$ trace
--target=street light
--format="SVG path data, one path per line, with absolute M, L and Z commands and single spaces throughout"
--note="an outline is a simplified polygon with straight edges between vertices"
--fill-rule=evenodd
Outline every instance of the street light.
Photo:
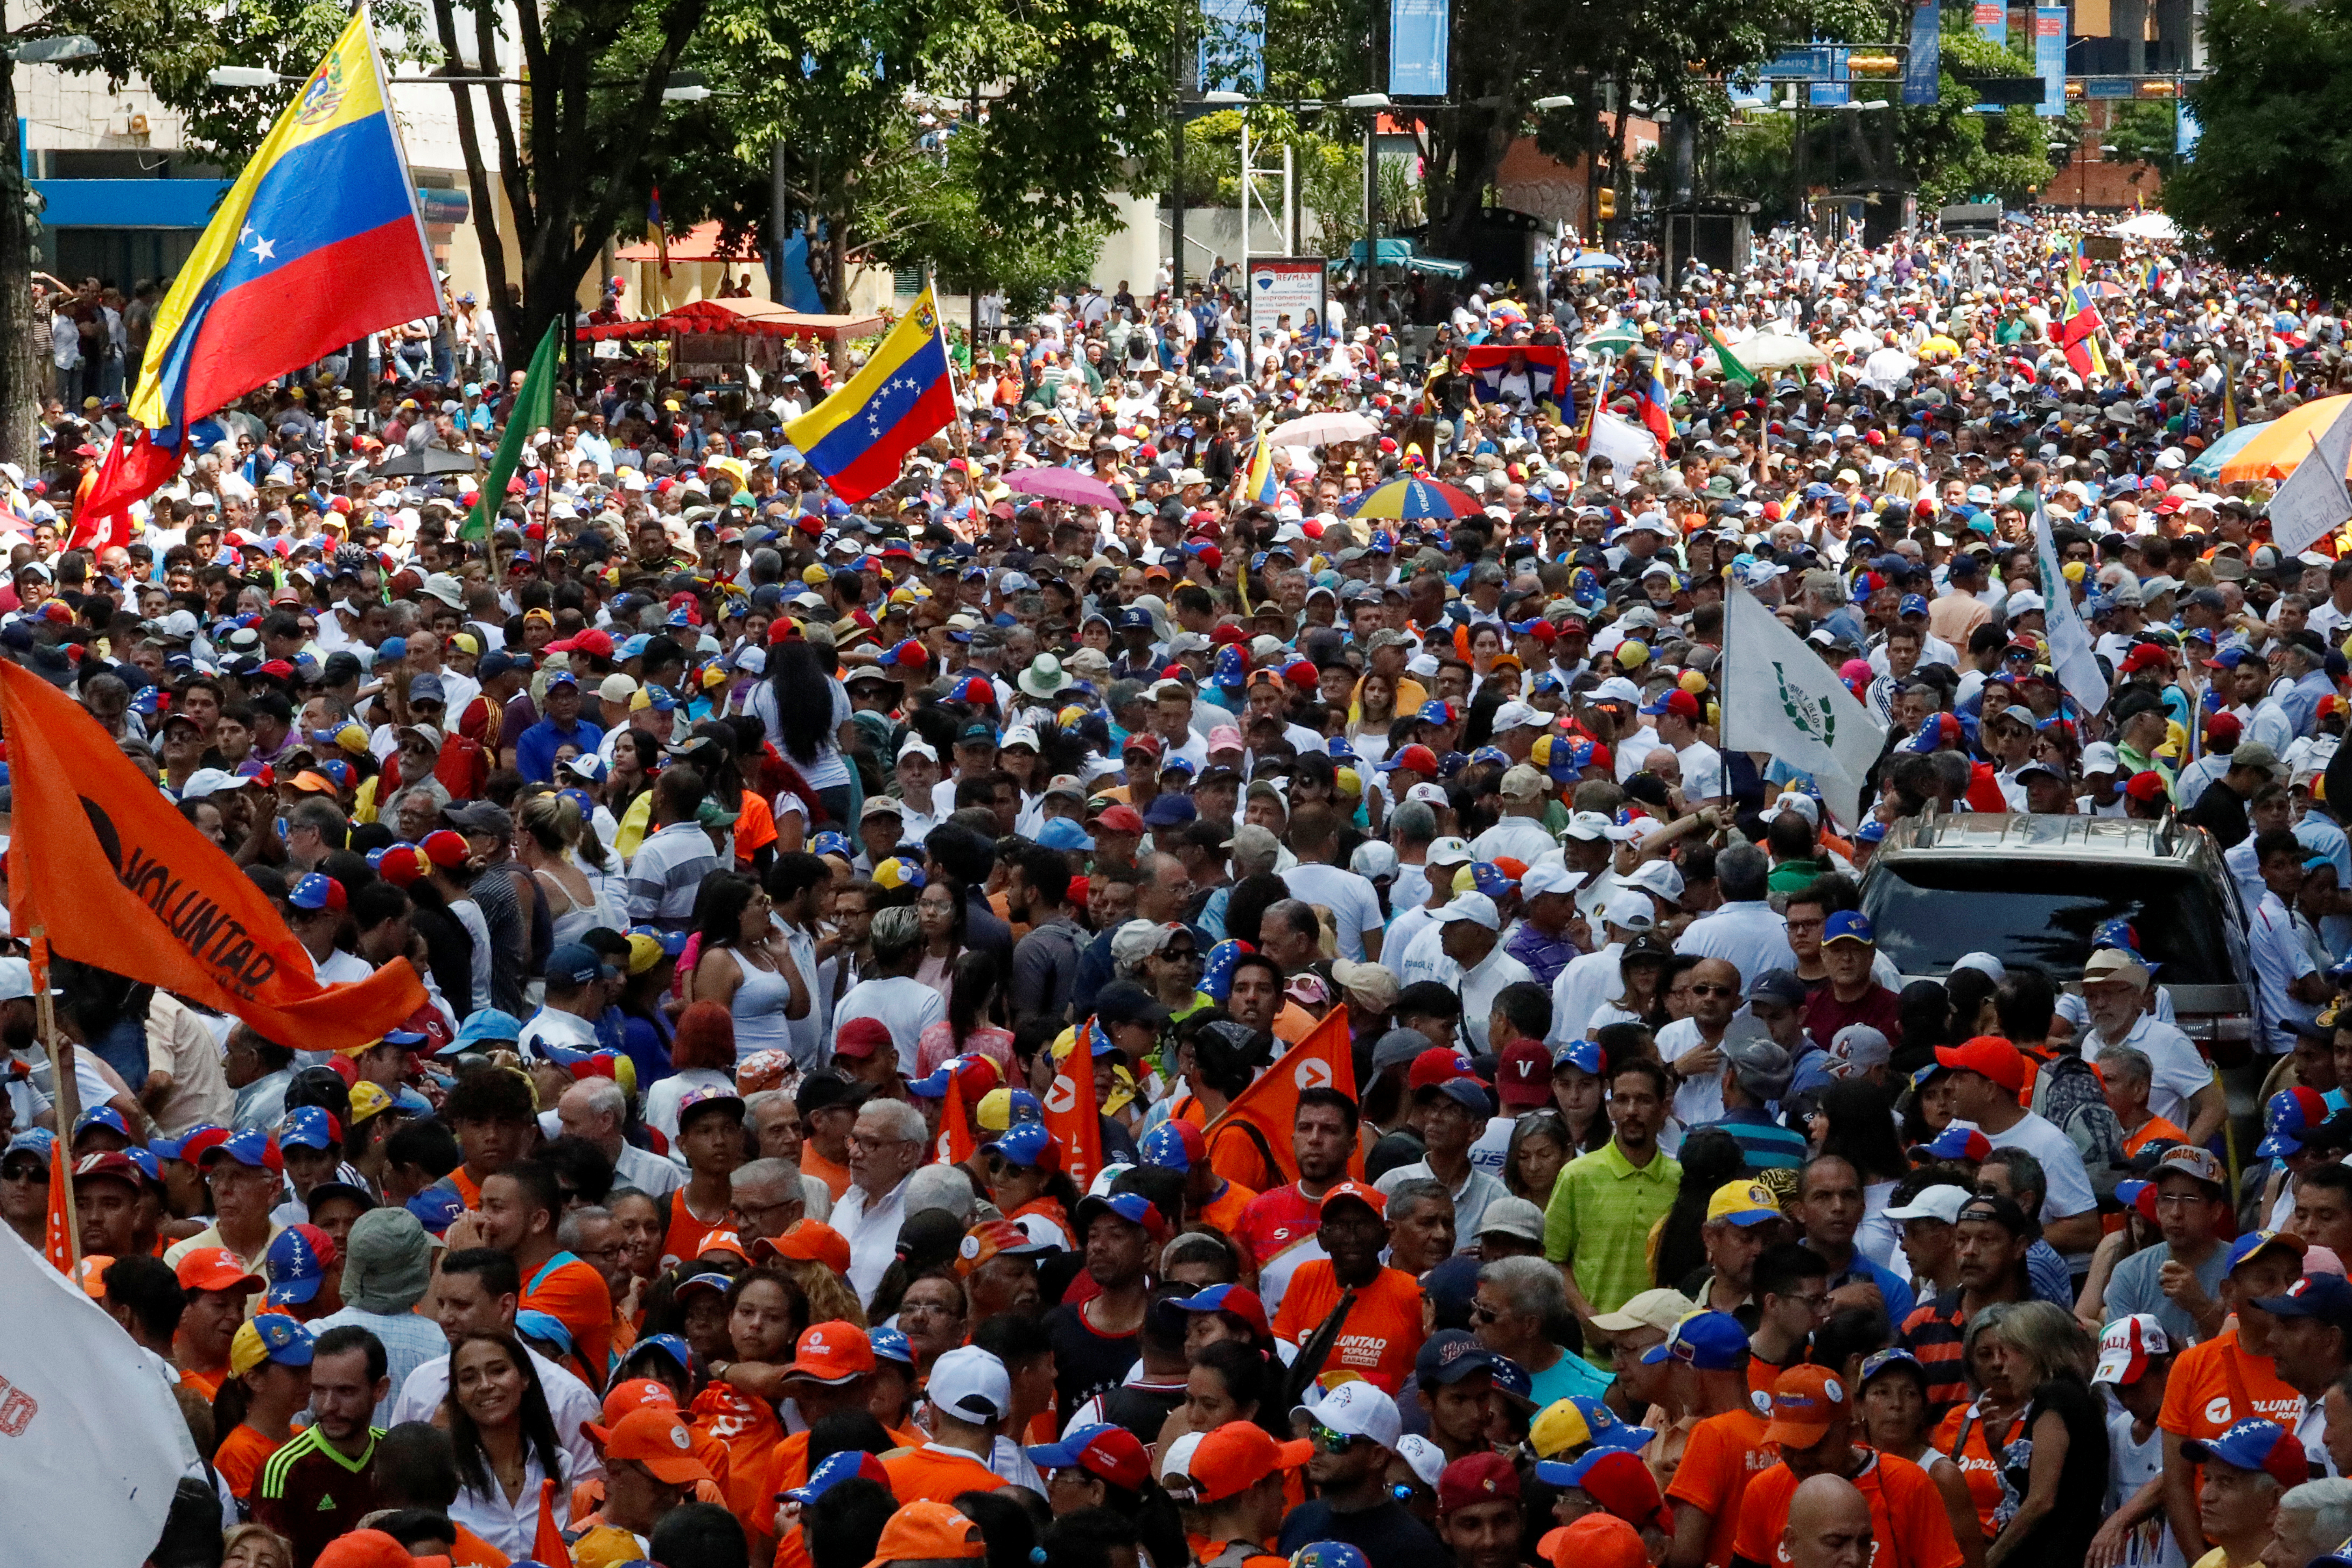
M 8 52 L 11 60 L 27 64 L 60 64 L 96 57 L 100 53 L 99 45 L 87 36 L 73 34 L 35 40 L 10 47 Z
M 217 89 L 240 89 L 265 88 L 273 86 L 282 79 L 278 72 L 264 68 L 226 66 L 213 68 L 207 75 L 207 84 Z
M 1202 93 L 1199 101 L 1204 104 L 1226 107 L 1246 105 L 1253 101 L 1248 95 L 1236 90 L 1220 89 Z
M 668 75 L 662 95 L 663 101 L 670 102 L 698 102 L 714 96 L 698 71 L 677 71 Z
M 1340 100 L 1340 107 L 1356 110 L 1384 110 L 1392 107 L 1392 101 L 1388 94 L 1381 92 L 1370 92 L 1347 96 Z
M 1577 100 L 1572 95 L 1553 95 L 1538 99 L 1529 106 L 1535 110 L 1548 112 L 1573 107 Z

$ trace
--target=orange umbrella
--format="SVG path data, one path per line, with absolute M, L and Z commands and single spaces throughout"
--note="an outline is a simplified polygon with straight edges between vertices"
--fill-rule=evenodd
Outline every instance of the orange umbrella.
M 2312 449 L 2316 439 L 2352 400 L 2352 394 L 2322 398 L 2300 405 L 2269 425 L 2240 448 L 2221 468 L 2218 478 L 2221 484 L 2244 480 L 2283 480 Z

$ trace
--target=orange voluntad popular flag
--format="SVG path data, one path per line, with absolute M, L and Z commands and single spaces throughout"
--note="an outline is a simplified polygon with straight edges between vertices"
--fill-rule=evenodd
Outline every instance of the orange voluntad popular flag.
M 542 1479 L 531 1558 L 544 1568 L 574 1568 L 569 1548 L 554 1517 L 554 1504 L 560 1483 L 553 1479 Z
M 1104 1163 L 1092 1048 L 1098 1026 L 1091 1016 L 1075 1031 L 1073 1047 L 1059 1066 L 1044 1101 L 1044 1121 L 1047 1130 L 1060 1142 L 1063 1167 L 1080 1194 L 1084 1194 Z
M 204 1006 L 237 1016 L 268 1039 L 302 1050 L 330 1050 L 363 1046 L 398 1025 L 427 1000 L 416 971 L 404 962 L 390 964 L 364 982 L 330 987 L 319 984 L 310 958 L 268 899 L 131 764 L 96 721 L 60 691 L 21 666 L 0 661 L 0 721 L 7 744 L 14 808 L 9 887 L 15 931 L 45 935 L 52 951 L 179 994 Z
M 1279 1058 L 1202 1130 L 1206 1139 L 1230 1120 L 1247 1122 L 1258 1131 L 1287 1182 L 1298 1180 L 1292 1131 L 1300 1094 L 1310 1089 L 1334 1088 L 1353 1100 L 1357 1096 L 1347 1010 L 1341 1006 L 1321 1020 L 1311 1032 Z M 1360 1169 L 1360 1151 L 1350 1162 L 1351 1170 Z
M 971 1157 L 977 1148 L 971 1131 L 961 1082 L 961 1073 L 957 1068 L 958 1058 L 948 1063 L 948 1077 L 943 1099 L 940 1131 L 935 1146 L 936 1158 L 942 1163 L 959 1164 Z
M 44 1248 L 47 1258 L 59 1272 L 71 1277 L 74 1265 L 74 1242 L 66 1210 L 70 1181 L 66 1162 L 67 1137 L 58 1137 L 52 1141 L 48 1201 Z

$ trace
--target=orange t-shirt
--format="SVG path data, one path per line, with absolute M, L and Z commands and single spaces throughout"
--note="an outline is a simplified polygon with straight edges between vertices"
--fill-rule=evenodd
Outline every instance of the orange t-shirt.
M 1736 1409 L 1705 1418 L 1691 1429 L 1672 1482 L 1664 1495 L 1668 1501 L 1686 1503 L 1709 1516 L 1710 1523 L 1704 1561 L 1707 1568 L 1728 1568 L 1739 1519 L 1743 1496 L 1750 1479 L 1779 1463 L 1778 1447 L 1762 1442 L 1768 1421 L 1752 1410 Z
M 1256 1139 L 1238 1121 L 1227 1123 L 1208 1139 L 1208 1152 L 1213 1170 L 1233 1185 L 1260 1192 L 1282 1184 L 1282 1172 L 1271 1168 Z
M 1208 1229 L 1230 1237 L 1240 1223 L 1243 1211 L 1258 1194 L 1239 1183 L 1227 1179 L 1224 1190 L 1214 1199 L 1196 1212 L 1194 1218 Z
M 880 1461 L 890 1478 L 891 1489 L 902 1507 L 921 1500 L 951 1504 L 956 1496 L 971 1490 L 994 1490 L 1008 1484 L 970 1453 L 929 1444 L 885 1455 Z
M 469 1211 L 478 1211 L 480 1205 L 480 1186 L 467 1176 L 465 1167 L 462 1163 L 448 1173 L 446 1179 L 460 1197 L 465 1208 Z
M 725 1446 L 728 1455 L 725 1489 L 727 1505 L 754 1539 L 773 1538 L 775 1508 L 772 1495 L 762 1483 L 770 1469 L 772 1452 L 785 1436 L 776 1410 L 764 1400 L 749 1395 L 722 1382 L 713 1382 L 696 1396 L 690 1410 L 693 1428 Z
M 214 1465 L 233 1496 L 243 1501 L 248 1498 L 261 1468 L 282 1445 L 247 1425 L 240 1424 L 221 1442 L 214 1458 Z
M 845 1165 L 834 1163 L 819 1152 L 812 1141 L 803 1140 L 801 1151 L 800 1163 L 802 1173 L 823 1181 L 836 1203 L 844 1196 L 849 1185 L 850 1174 Z
M 662 1244 L 661 1268 L 667 1268 L 698 1257 L 700 1241 L 711 1231 L 722 1227 L 730 1212 L 724 1208 L 708 1219 L 691 1211 L 684 1187 L 671 1194 L 670 1221 Z
M 197 1371 L 182 1366 L 177 1369 L 182 1383 L 200 1392 L 208 1403 L 217 1398 L 219 1390 L 227 1376 L 226 1366 L 206 1371 Z
M 1353 1306 L 1332 1351 L 1329 1369 L 1355 1371 L 1393 1396 L 1412 1372 L 1423 1339 L 1422 1290 L 1413 1275 L 1385 1267 L 1370 1285 L 1359 1290 Z M 1336 1308 L 1342 1293 L 1329 1258 L 1318 1258 L 1300 1265 L 1293 1276 L 1272 1327 L 1276 1338 L 1301 1343 Z
M 2150 1142 L 2163 1140 L 2184 1143 L 2190 1142 L 2186 1131 L 2166 1119 L 2151 1115 L 2142 1126 L 2125 1139 L 2123 1149 L 2127 1157 L 2136 1155 Z
M 1754 1353 L 1752 1348 L 1748 1368 L 1748 1387 L 1751 1394 L 1760 1393 L 1769 1400 L 1771 1394 L 1774 1383 L 1780 1373 L 1795 1366 L 1804 1364 L 1806 1357 L 1801 1349 L 1791 1362 L 1777 1364 L 1765 1361 L 1759 1354 Z
M 1962 1440 L 1961 1425 L 1972 1406 L 1965 1404 L 1952 1406 L 1931 1437 L 1932 1449 L 1958 1467 L 1988 1542 L 1998 1533 L 1993 1520 L 2005 1494 L 2000 1467 L 1991 1450 L 1991 1436 L 1981 1419 L 1969 1419 L 1966 1439 Z M 2013 1431 L 2014 1422 L 1999 1434 L 2005 1447 Z
M 593 1379 L 609 1373 L 612 1341 L 612 1302 L 608 1286 L 597 1269 L 574 1257 L 528 1281 L 520 1303 L 522 1310 L 544 1311 L 559 1320 L 571 1333 L 575 1352 Z
M 2242 1346 L 2234 1324 L 2217 1338 L 2188 1348 L 2175 1361 L 2158 1417 L 2158 1426 L 2188 1441 L 2213 1437 L 2239 1420 L 2256 1415 L 2292 1430 L 2301 1411 L 2301 1397 L 2277 1377 L 2272 1359 L 2247 1352 Z
M 1962 1558 L 1940 1491 L 1919 1466 L 1897 1457 L 1864 1450 L 1869 1458 L 1861 1473 L 1849 1478 L 1868 1501 L 1873 1521 L 1873 1568 L 1960 1568 Z M 1750 1479 L 1743 1498 L 1734 1551 L 1737 1556 L 1776 1568 L 1786 1568 L 1791 1561 L 1784 1540 L 1788 1512 L 1798 1481 L 1784 1463 L 1777 1463 Z

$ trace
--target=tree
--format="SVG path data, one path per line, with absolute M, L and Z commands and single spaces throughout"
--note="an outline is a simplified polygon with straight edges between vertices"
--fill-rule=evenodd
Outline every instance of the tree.
M 2180 163 L 2176 152 L 2178 130 L 2177 109 L 2172 103 L 2136 101 L 2119 105 L 2112 115 L 2105 139 L 2118 161 L 2146 167 L 2134 169 L 2128 177 L 2135 185 L 2141 182 L 2147 169 L 2154 169 L 2161 178 L 2169 181 Z
M 2165 210 L 2185 227 L 2200 230 L 2212 258 L 2230 268 L 2292 273 L 2317 294 L 2342 294 L 2352 286 L 2352 229 L 2328 216 L 2352 208 L 2352 149 L 2327 130 L 2339 111 L 2341 85 L 2352 68 L 2352 2 L 2323 0 L 2307 6 L 2271 6 L 2255 0 L 2214 0 L 2204 21 L 2209 72 L 2189 92 L 2202 133 L 2193 152 L 2165 185 Z

